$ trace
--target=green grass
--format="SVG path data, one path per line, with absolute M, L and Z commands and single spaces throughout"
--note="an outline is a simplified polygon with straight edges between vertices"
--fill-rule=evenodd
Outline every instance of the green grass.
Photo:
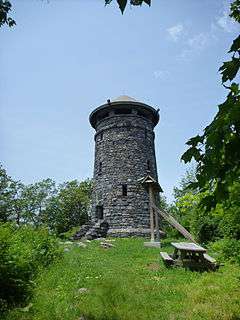
M 198 320 L 202 319 L 225 320 L 240 320 L 240 266 L 227 264 L 216 272 L 201 273 L 186 271 L 180 268 L 166 269 L 159 258 L 159 250 L 154 248 L 143 248 L 143 239 L 117 239 L 114 243 L 115 247 L 110 249 L 101 249 L 98 241 L 93 241 L 84 248 L 74 246 L 70 251 L 65 253 L 63 260 L 53 265 L 49 269 L 44 271 L 38 279 L 32 300 L 32 307 L 24 309 L 13 310 L 6 316 L 6 320 L 78 320 L 82 319 L 93 320 L 170 320 L 181 319 Z M 87 292 L 79 292 L 79 288 L 88 288 Z M 170 247 L 166 244 L 165 251 L 171 251 Z

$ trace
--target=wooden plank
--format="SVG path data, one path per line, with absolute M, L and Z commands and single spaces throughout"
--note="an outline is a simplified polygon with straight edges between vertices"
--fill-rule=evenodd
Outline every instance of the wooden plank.
M 196 242 L 194 238 L 183 226 L 178 223 L 176 219 L 171 216 L 170 214 L 165 211 L 161 210 L 154 204 L 153 203 L 153 207 L 158 214 L 166 220 L 169 224 L 175 228 L 187 239 L 193 242 Z
M 167 254 L 169 253 L 164 252 L 160 252 L 161 257 L 166 267 L 170 267 L 174 265 L 174 260 Z
M 160 252 L 160 254 L 163 260 L 168 261 L 174 261 L 168 254 L 167 252 Z
M 206 249 L 194 243 L 191 243 L 181 242 L 179 243 L 171 243 L 173 247 L 174 246 L 177 249 L 183 251 L 203 252 L 202 253 L 206 252 Z
M 204 259 L 211 263 L 215 264 L 216 262 L 216 260 L 212 257 L 207 254 L 202 255 L 204 256 Z

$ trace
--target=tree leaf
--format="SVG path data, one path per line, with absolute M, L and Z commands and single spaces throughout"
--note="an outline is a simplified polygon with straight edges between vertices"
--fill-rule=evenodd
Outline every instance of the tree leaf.
M 232 81 L 235 77 L 237 74 L 240 67 L 240 59 L 238 58 L 232 57 L 232 60 L 230 61 L 224 62 L 222 66 L 219 69 L 220 72 L 221 70 L 222 78 L 222 82 L 225 82 L 229 80 Z
M 143 0 L 144 2 L 150 6 L 151 6 L 151 0 Z
M 122 13 L 123 14 L 127 4 L 127 0 L 117 0 L 119 7 Z
M 201 136 L 198 135 L 194 137 L 189 140 L 188 140 L 186 144 L 195 147 L 199 144 L 197 143 L 203 143 L 204 139 L 204 138 L 205 137 Z
M 200 155 L 200 150 L 194 147 L 189 148 L 182 156 L 181 159 L 182 160 L 186 163 L 191 161 L 192 159 L 193 158 L 197 160 L 200 158 L 201 154 Z
M 229 51 L 228 51 L 229 53 L 238 51 L 239 49 L 240 51 L 240 34 L 235 40 L 234 39 L 231 47 Z

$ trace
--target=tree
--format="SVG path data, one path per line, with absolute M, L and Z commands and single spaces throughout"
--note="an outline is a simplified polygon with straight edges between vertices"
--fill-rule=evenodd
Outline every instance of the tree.
M 88 219 L 88 210 L 90 199 L 92 185 L 91 180 L 86 180 L 82 182 L 78 182 L 76 179 L 72 181 L 64 183 L 59 186 L 58 193 L 55 197 L 52 197 L 46 210 L 48 213 L 49 220 L 48 223 L 49 227 L 57 233 L 62 233 L 67 231 L 73 227 L 79 226 L 85 223 Z
M 0 165 L 0 222 L 4 222 L 8 221 L 8 218 L 10 213 L 9 209 L 12 196 L 11 189 L 11 184 L 12 180 L 11 179 L 7 174 L 6 170 Z
M 222 75 L 222 81 L 223 85 L 229 92 L 227 96 L 226 101 L 218 106 L 218 111 L 212 122 L 204 129 L 203 135 L 198 135 L 190 139 L 186 144 L 191 147 L 183 154 L 181 158 L 185 163 L 189 162 L 193 159 L 197 162 L 196 181 L 191 186 L 198 189 L 203 192 L 210 190 L 211 192 L 202 199 L 201 204 L 207 210 L 228 199 L 230 194 L 229 191 L 234 182 L 240 180 L 240 95 L 239 84 L 233 82 L 240 68 L 240 35 L 233 42 L 229 52 L 232 55 L 231 60 L 223 63 L 219 70 Z M 235 0 L 231 5 L 231 12 L 230 16 L 240 23 L 240 0 Z M 226 85 L 227 81 L 230 84 Z
M 49 218 L 49 213 L 47 209 L 49 204 L 51 200 L 57 193 L 57 189 L 54 181 L 48 178 L 36 183 L 28 185 L 24 187 L 21 195 L 22 197 L 22 214 L 21 218 L 23 223 L 29 223 L 35 226 L 39 226 L 44 224 L 48 226 Z
M 10 1 L 4 0 L 0 0 L 0 27 L 1 27 L 5 24 L 9 26 L 10 27 L 14 26 L 16 23 L 10 16 L 9 18 L 9 14 L 12 8 Z
M 196 182 L 196 169 L 195 167 L 191 167 L 191 168 L 187 170 L 185 174 L 181 179 L 178 187 L 174 187 L 173 190 L 173 194 L 175 199 L 177 199 L 189 192 L 196 193 L 198 192 L 198 189 L 194 189 L 191 185 L 192 185 L 192 183 Z
M 25 202 L 23 196 L 22 197 L 23 193 L 25 187 L 24 184 L 18 181 L 14 181 L 12 180 L 10 185 L 11 193 L 11 199 L 9 205 L 8 203 L 9 211 L 9 215 L 8 220 L 15 221 L 17 225 L 20 225 L 23 221 L 22 213 L 23 213 L 25 205 Z

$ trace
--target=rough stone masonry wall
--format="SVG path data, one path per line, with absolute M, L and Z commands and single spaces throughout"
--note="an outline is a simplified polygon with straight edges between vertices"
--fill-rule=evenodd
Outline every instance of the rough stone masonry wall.
M 146 176 L 149 172 L 148 170 L 150 165 L 150 175 L 157 180 L 157 172 L 154 143 L 153 123 L 149 120 L 141 116 L 130 114 L 124 115 L 114 115 L 99 121 L 96 128 L 95 144 L 94 183 L 92 202 L 92 217 L 96 222 L 96 205 L 103 205 L 104 218 L 109 224 L 109 233 L 112 235 L 122 236 L 135 235 L 149 235 L 149 208 L 148 195 L 145 189 L 138 181 L 141 178 Z M 127 196 L 122 196 L 122 185 L 127 184 Z

